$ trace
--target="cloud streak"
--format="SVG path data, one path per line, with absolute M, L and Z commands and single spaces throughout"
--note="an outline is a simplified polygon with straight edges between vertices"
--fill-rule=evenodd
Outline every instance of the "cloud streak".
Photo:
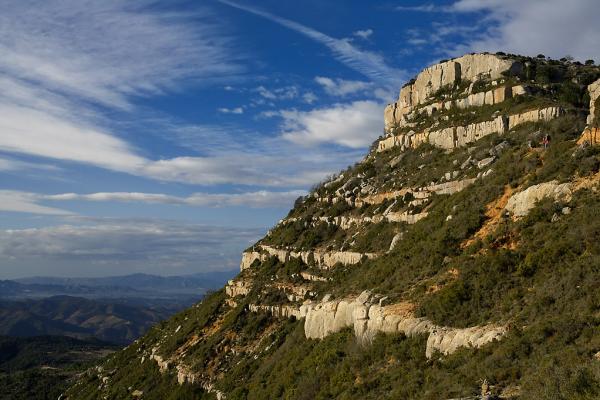
M 338 79 L 334 79 L 326 77 L 317 76 L 315 78 L 315 82 L 322 86 L 325 92 L 333 96 L 346 96 L 352 94 L 359 93 L 371 88 L 373 87 L 369 82 L 350 80 Z
M 231 42 L 216 25 L 207 21 L 210 11 L 196 8 L 193 18 L 166 10 L 154 11 L 152 2 L 143 0 L 129 2 L 113 0 L 100 2 L 85 0 L 47 1 L 41 2 L 24 0 L 17 2 L 3 2 L 0 19 L 0 71 L 12 78 L 32 82 L 59 93 L 73 95 L 111 107 L 130 108 L 129 96 L 153 94 L 176 88 L 179 81 L 188 78 L 212 79 L 239 73 L 241 69 L 236 62 Z
M 150 204 L 177 205 L 196 207 L 249 207 L 253 208 L 290 207 L 297 198 L 308 193 L 303 190 L 281 191 L 259 191 L 239 193 L 194 193 L 189 196 L 184 197 L 158 193 L 120 192 L 101 192 L 85 194 L 76 193 L 42 194 L 28 192 L 5 190 L 0 190 L 0 211 L 27 213 L 32 214 L 66 216 L 75 214 L 73 212 L 39 203 L 51 203 L 75 201 L 96 202 L 120 202 Z
M 182 197 L 163 194 L 149 193 L 125 192 L 102 192 L 87 194 L 68 193 L 52 195 L 41 195 L 39 199 L 54 201 L 82 201 L 105 202 L 129 202 L 153 204 L 164 204 L 212 207 L 242 206 L 255 208 L 268 207 L 284 207 L 291 206 L 294 200 L 300 196 L 304 196 L 308 192 L 301 190 L 280 192 L 262 191 L 227 194 L 203 193 L 195 193 L 187 197 Z
M 66 210 L 45 206 L 38 204 L 39 198 L 36 194 L 24 192 L 16 191 L 0 190 L 0 211 L 1 211 L 36 214 L 41 215 L 54 215 L 63 216 L 72 215 L 74 214 Z
M 244 5 L 228 0 L 217 0 L 221 3 L 247 12 L 261 17 L 276 23 L 289 29 L 297 32 L 325 46 L 331 50 L 337 60 L 341 62 L 350 68 L 366 76 L 377 83 L 398 85 L 406 79 L 407 75 L 405 71 L 388 66 L 384 58 L 380 55 L 370 51 L 362 50 L 351 44 L 349 40 L 334 38 L 307 26 L 285 18 L 281 17 L 260 9 Z

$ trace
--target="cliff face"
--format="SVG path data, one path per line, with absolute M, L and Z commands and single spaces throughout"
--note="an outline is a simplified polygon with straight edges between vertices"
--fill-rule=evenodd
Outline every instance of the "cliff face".
M 593 83 L 588 86 L 588 90 L 590 97 L 590 111 L 589 115 L 587 119 L 587 125 L 593 125 L 598 126 L 598 121 L 600 118 L 600 106 L 599 102 L 600 96 L 600 79 Z
M 365 398 L 440 399 L 472 396 L 484 379 L 493 383 L 493 392 L 506 398 L 593 398 L 600 393 L 600 375 L 598 371 L 600 292 L 600 245 L 596 238 L 600 224 L 600 152 L 596 144 L 600 68 L 550 60 L 475 53 L 428 67 L 400 91 L 399 99 L 385 109 L 386 132 L 362 161 L 319 185 L 265 236 L 241 255 L 240 274 L 222 290 L 158 327 L 103 365 L 104 374 L 93 370 L 67 393 L 68 399 L 126 398 L 136 391 L 146 398 L 216 398 L 220 399 L 305 398 Z
M 489 54 L 472 54 L 441 63 L 427 68 L 417 75 L 413 82 L 403 87 L 396 102 L 387 106 L 384 113 L 386 131 L 395 126 L 401 126 L 406 123 L 410 123 L 410 114 L 420 106 L 430 103 L 434 94 L 443 89 L 452 89 L 461 84 L 466 84 L 483 80 L 495 81 L 508 76 L 515 76 L 521 74 L 523 70 L 523 66 L 521 62 Z M 453 105 L 458 107 L 479 106 L 486 104 L 494 104 L 502 102 L 506 98 L 524 91 L 523 87 L 518 87 L 514 91 L 508 86 L 498 88 L 492 91 L 473 93 L 473 86 L 468 86 L 467 96 L 454 104 L 439 102 L 428 110 L 447 108 Z

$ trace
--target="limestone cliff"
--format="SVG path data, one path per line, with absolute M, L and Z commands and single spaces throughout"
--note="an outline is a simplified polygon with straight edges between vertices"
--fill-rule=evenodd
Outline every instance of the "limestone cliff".
M 221 290 L 155 328 L 149 334 L 105 361 L 102 374 L 92 368 L 67 394 L 69 399 L 129 398 L 140 393 L 147 399 L 175 398 L 259 399 L 264 398 L 431 399 L 472 398 L 485 381 L 485 395 L 517 399 L 596 398 L 600 391 L 598 334 L 600 242 L 596 239 L 600 222 L 600 158 L 597 120 L 600 95 L 600 67 L 572 61 L 499 54 L 471 54 L 427 67 L 405 86 L 384 112 L 385 132 L 361 161 L 319 184 L 265 235 L 241 255 L 240 273 Z

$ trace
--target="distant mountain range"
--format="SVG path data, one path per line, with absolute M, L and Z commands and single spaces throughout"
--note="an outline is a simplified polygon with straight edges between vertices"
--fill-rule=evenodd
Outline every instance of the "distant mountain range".
M 154 324 L 199 301 L 209 291 L 223 286 L 226 281 L 235 274 L 235 271 L 221 271 L 182 276 L 173 276 L 165 277 L 143 274 L 96 278 L 73 278 L 37 277 L 0 281 L 0 335 L 23 337 L 46 335 L 66 336 L 83 339 L 94 338 L 113 343 L 127 344 L 143 334 Z
M 58 335 L 84 339 L 95 338 L 108 342 L 123 344 L 129 343 L 147 331 L 151 326 L 174 313 L 175 309 L 166 307 L 152 308 L 104 302 L 77 297 L 65 296 L 56 296 L 42 299 L 31 299 L 19 301 L 0 301 L 0 335 L 23 337 L 46 335 Z
M 211 272 L 180 276 L 160 276 L 144 274 L 136 274 L 120 276 L 93 278 L 32 277 L 12 280 L 0 280 L 0 299 L 10 299 L 41 298 L 59 295 L 65 295 L 89 298 L 121 298 L 162 299 L 177 298 L 186 295 L 197 297 L 203 295 L 209 290 L 221 287 L 238 271 L 215 271 Z

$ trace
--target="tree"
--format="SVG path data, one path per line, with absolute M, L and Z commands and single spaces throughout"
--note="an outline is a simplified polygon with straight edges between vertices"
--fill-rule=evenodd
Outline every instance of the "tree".
M 589 59 L 585 61 L 585 65 L 594 65 L 595 63 L 596 62 L 592 59 Z

